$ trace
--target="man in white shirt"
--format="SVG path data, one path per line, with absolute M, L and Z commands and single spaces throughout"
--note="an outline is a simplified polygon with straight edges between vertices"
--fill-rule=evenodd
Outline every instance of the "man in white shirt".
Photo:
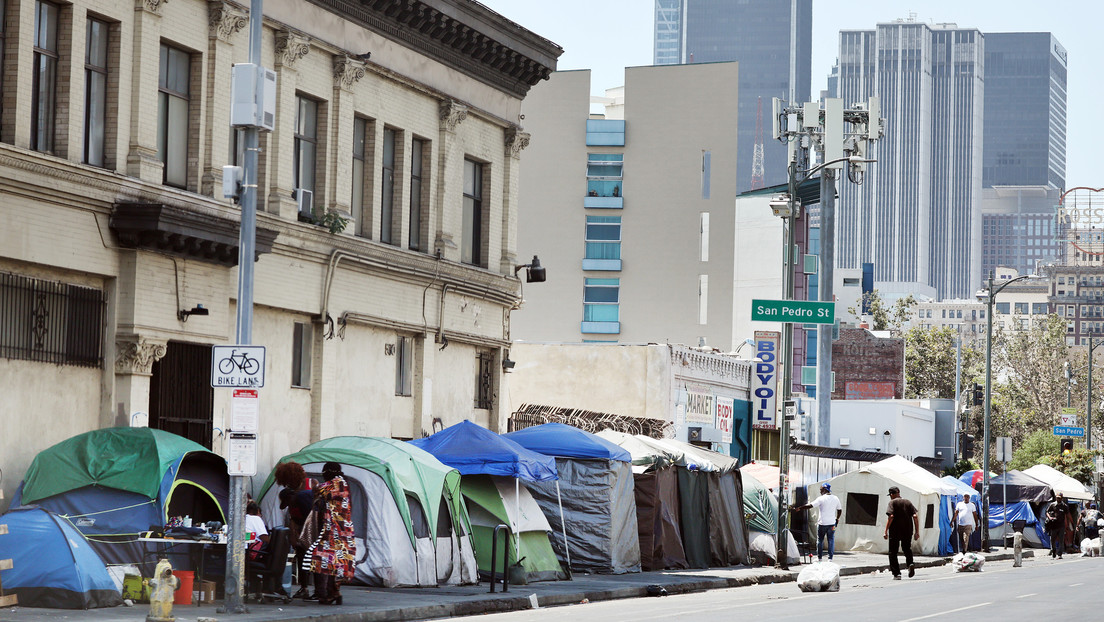
M 963 501 L 958 502 L 955 507 L 956 521 L 961 538 L 962 543 L 961 552 L 965 552 L 969 550 L 969 544 L 970 538 L 980 520 L 976 505 L 970 501 L 970 494 L 964 494 Z
M 826 482 L 819 487 L 821 494 L 813 502 L 800 506 L 791 507 L 792 512 L 813 508 L 818 510 L 817 550 L 818 561 L 823 560 L 825 540 L 827 542 L 828 556 L 829 560 L 833 560 L 834 554 L 834 540 L 835 530 L 842 513 L 842 505 L 839 499 L 831 493 L 831 485 Z

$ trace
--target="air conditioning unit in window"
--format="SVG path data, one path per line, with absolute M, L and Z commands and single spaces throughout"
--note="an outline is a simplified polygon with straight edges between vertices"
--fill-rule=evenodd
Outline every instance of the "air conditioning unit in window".
M 311 219 L 314 215 L 313 210 L 313 191 L 302 189 L 296 189 L 295 193 L 298 207 L 298 213 L 301 218 Z

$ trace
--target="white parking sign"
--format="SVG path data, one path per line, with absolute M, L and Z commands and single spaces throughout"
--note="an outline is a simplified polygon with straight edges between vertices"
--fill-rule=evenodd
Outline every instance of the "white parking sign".
M 226 387 L 237 387 L 256 388 L 264 386 L 265 363 L 265 346 L 237 345 L 229 346 L 212 346 L 212 357 L 211 386 L 215 388 Z

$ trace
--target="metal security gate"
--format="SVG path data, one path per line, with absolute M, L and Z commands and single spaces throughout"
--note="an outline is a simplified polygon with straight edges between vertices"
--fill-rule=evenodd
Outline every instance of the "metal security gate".
M 168 431 L 192 440 L 209 449 L 212 447 L 213 414 L 213 390 L 210 385 L 211 371 L 211 346 L 178 342 L 168 342 L 165 356 L 153 365 L 151 382 L 149 427 Z

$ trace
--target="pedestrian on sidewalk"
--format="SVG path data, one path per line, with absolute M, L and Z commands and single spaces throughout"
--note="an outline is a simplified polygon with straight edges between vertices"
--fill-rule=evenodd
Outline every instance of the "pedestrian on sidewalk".
M 1064 552 L 1065 545 L 1066 522 L 1069 509 L 1062 493 L 1058 493 L 1052 505 L 1047 509 L 1044 525 L 1051 540 L 1050 557 L 1061 559 Z
M 1097 538 L 1099 534 L 1099 528 L 1098 521 L 1101 515 L 1095 503 L 1089 502 L 1086 507 L 1081 511 L 1079 519 L 1084 538 L 1093 539 Z
M 969 544 L 971 536 L 980 520 L 976 505 L 970 501 L 970 494 L 964 494 L 963 500 L 957 503 L 955 507 L 956 521 L 961 538 L 961 553 L 969 552 Z
M 888 493 L 891 499 L 887 512 L 887 518 L 884 537 L 889 543 L 889 556 L 890 568 L 894 580 L 901 580 L 901 571 L 898 559 L 898 547 L 903 549 L 909 578 L 915 576 L 915 570 L 911 543 L 912 539 L 919 540 L 919 526 L 918 513 L 914 505 L 908 500 L 901 497 L 899 488 L 895 486 L 888 489 Z
M 829 561 L 834 559 L 834 541 L 835 531 L 842 513 L 842 505 L 838 497 L 831 493 L 831 485 L 825 481 L 820 487 L 820 496 L 810 503 L 799 506 L 791 506 L 790 511 L 800 511 L 812 508 L 816 508 L 818 512 L 817 527 L 817 546 L 818 562 L 823 560 L 826 541 Z

